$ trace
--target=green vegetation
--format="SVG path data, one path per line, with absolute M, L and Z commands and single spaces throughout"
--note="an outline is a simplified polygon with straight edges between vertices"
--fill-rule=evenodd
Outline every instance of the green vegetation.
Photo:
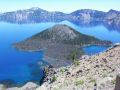
M 53 27 L 45 30 L 33 36 L 32 38 L 37 39 L 41 40 L 39 39 L 49 40 L 53 40 L 54 37 L 54 42 L 60 43 L 60 42 L 65 44 L 76 45 L 80 45 L 81 46 L 91 44 L 107 43 L 109 44 L 112 42 L 106 41 L 102 41 L 92 36 L 86 35 L 81 33 L 70 27 L 66 25 L 61 25 L 63 24 L 59 25 L 56 25 Z M 69 31 L 73 31 L 73 34 L 77 36 L 71 39 L 72 35 L 72 33 L 70 37 L 69 34 L 70 33 L 66 33 L 66 36 L 65 33 L 64 31 L 63 33 L 62 29 L 64 29 L 68 31 L 69 32 Z M 61 28 L 61 31 L 62 31 L 61 34 L 59 34 L 59 30 L 56 29 Z M 63 39 L 63 34 L 65 37 Z M 67 26 L 68 29 L 66 29 Z
M 80 61 L 76 59 L 76 60 L 73 61 L 74 65 L 76 66 L 80 65 Z
M 115 84 L 116 82 L 115 78 L 114 80 L 111 81 L 112 84 Z
M 56 75 L 55 77 L 54 75 L 51 80 L 51 83 L 56 81 L 57 79 Z
M 60 68 L 60 72 L 63 74 L 65 72 L 65 68 Z
M 70 85 L 68 84 L 70 83 L 66 80 L 65 79 L 63 85 L 66 86 Z
M 70 59 L 74 61 L 77 57 L 77 51 L 73 51 L 70 55 Z
M 96 79 L 91 79 L 90 82 L 96 83 Z
M 91 77 L 87 78 L 89 79 L 89 83 L 96 83 L 96 79 L 95 79 Z
M 47 74 L 49 72 L 49 68 L 46 67 L 44 70 L 45 73 Z
M 82 52 L 80 51 L 74 50 L 76 51 L 71 52 L 69 56 L 68 55 L 68 59 L 73 61 L 73 62 L 76 66 L 80 65 L 80 61 L 76 58 L 80 57 L 78 56 L 81 55 Z
M 34 51 L 38 50 L 39 51 L 40 49 L 44 51 L 48 57 L 61 61 L 59 60 L 72 60 L 75 65 L 79 65 L 79 63 L 77 59 L 82 55 L 84 54 L 83 49 L 82 51 L 82 46 L 89 45 L 100 45 L 98 44 L 105 45 L 111 45 L 111 42 L 107 41 L 102 41 L 92 36 L 86 35 L 81 33 L 70 27 L 66 25 L 61 24 L 57 24 L 59 25 L 56 25 L 41 32 L 27 39 L 26 40 L 19 43 L 16 43 L 15 46 L 17 49 L 28 51 L 30 50 L 31 52 L 32 50 Z M 56 51 L 57 49 L 57 53 Z
M 59 88 L 55 88 L 57 87 L 53 88 L 53 90 L 59 90 Z
M 112 59 L 109 59 L 109 61 L 112 61 Z
M 84 83 L 84 81 L 82 80 L 77 80 L 75 83 L 76 86 L 83 85 Z
M 75 60 L 84 53 L 82 49 L 81 50 L 79 49 L 80 50 L 75 50 L 70 53 L 67 58 L 69 60 L 75 61 L 73 60 Z

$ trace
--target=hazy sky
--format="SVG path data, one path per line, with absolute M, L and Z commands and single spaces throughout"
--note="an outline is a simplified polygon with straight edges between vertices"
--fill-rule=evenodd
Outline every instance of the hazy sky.
M 70 12 L 80 9 L 92 9 L 104 11 L 107 11 L 111 9 L 119 10 L 120 12 L 120 0 L 0 0 L 0 12 L 4 12 L 17 10 L 22 9 L 27 9 L 33 7 L 39 7 L 46 10 L 51 11 L 55 11 Z

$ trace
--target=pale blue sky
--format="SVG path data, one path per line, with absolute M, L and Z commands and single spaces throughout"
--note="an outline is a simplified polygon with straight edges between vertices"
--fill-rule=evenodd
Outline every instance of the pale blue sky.
M 92 9 L 104 11 L 107 11 L 111 9 L 119 10 L 120 12 L 120 0 L 0 0 L 0 12 L 4 12 L 13 11 L 21 9 L 21 10 L 23 9 L 27 9 L 33 7 L 39 7 L 46 10 L 51 11 L 55 11 L 70 12 L 80 9 Z

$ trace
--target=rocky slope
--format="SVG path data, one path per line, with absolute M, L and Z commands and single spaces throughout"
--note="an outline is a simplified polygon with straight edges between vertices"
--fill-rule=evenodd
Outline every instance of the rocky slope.
M 117 44 L 107 50 L 106 51 L 96 55 L 90 56 L 83 56 L 80 58 L 79 59 L 79 64 L 73 64 L 65 67 L 61 67 L 56 69 L 57 68 L 49 68 L 48 73 L 46 70 L 47 75 L 46 80 L 41 86 L 39 86 L 33 83 L 29 83 L 24 86 L 20 88 L 14 87 L 15 88 L 10 88 L 4 89 L 6 88 L 2 85 L 0 85 L 0 89 L 3 90 L 94 90 L 94 85 L 96 82 L 97 86 L 97 90 L 114 90 L 115 84 L 116 79 L 115 79 L 117 74 L 120 72 L 120 44 Z
M 119 11 L 111 10 L 107 12 L 97 11 L 98 10 L 85 9 L 77 10 L 71 13 L 67 14 L 60 12 L 49 12 L 45 10 L 38 8 L 32 8 L 30 9 L 24 10 L 20 10 L 12 12 L 8 12 L 6 13 L 0 14 L 0 21 L 5 21 L 13 23 L 32 23 L 49 22 L 57 22 L 67 20 L 72 22 L 75 23 L 82 25 L 87 25 L 89 26 L 98 24 L 102 24 L 106 26 L 108 28 L 116 29 L 120 30 L 120 13 Z
M 48 76 L 47 82 L 43 83 L 43 85 L 37 89 L 35 90 L 94 90 L 94 85 L 96 82 L 97 86 L 97 90 L 114 90 L 115 82 L 116 75 L 120 72 L 120 45 L 115 45 L 115 46 L 104 52 L 97 55 L 90 56 L 86 56 L 79 59 L 79 65 L 75 65 L 75 64 L 65 67 L 62 67 L 58 69 L 54 69 L 56 73 L 57 74 L 49 75 Z M 54 83 L 53 81 L 54 79 Z
M 62 65 L 66 65 L 66 64 L 71 62 L 72 58 L 72 57 L 75 53 L 75 57 L 73 58 L 77 58 L 80 57 L 81 54 L 83 54 L 81 47 L 85 45 L 111 45 L 111 42 L 107 41 L 103 41 L 91 36 L 85 35 L 81 33 L 80 33 L 72 28 L 66 25 L 64 25 L 58 24 L 39 33 L 23 41 L 15 44 L 14 47 L 20 50 L 29 51 L 38 51 L 43 50 L 45 55 L 46 61 L 47 59 L 49 63 L 51 63 L 56 66 Z M 59 60 L 59 64 L 57 63 Z

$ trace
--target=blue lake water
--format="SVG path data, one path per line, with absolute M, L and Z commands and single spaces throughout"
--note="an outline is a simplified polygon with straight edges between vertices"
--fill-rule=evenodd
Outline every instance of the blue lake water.
M 33 80 L 32 81 L 40 79 L 40 78 L 43 74 L 41 69 L 39 69 L 39 67 L 33 65 L 40 61 L 40 60 L 42 61 L 43 54 L 42 50 L 41 52 L 23 52 L 15 50 L 12 46 L 12 44 L 23 40 L 37 33 L 42 31 L 47 28 L 51 27 L 58 23 L 48 23 L 30 24 L 13 24 L 2 22 L 0 22 L 0 81 L 3 80 L 14 80 L 16 84 L 17 83 L 20 84 L 29 81 Z M 79 25 L 76 25 L 67 21 L 63 21 L 62 24 L 66 24 L 74 28 L 78 31 L 85 34 L 94 36 L 100 39 L 105 40 L 109 40 L 113 42 L 114 43 L 120 42 L 120 32 L 116 30 L 108 30 L 105 26 L 99 25 L 101 26 L 89 27 L 83 27 Z M 89 55 L 98 53 L 103 51 L 107 49 L 109 47 L 97 46 L 88 46 L 83 48 L 84 52 Z M 39 75 L 40 76 L 37 76 L 32 72 L 36 70 L 37 68 Z
M 83 49 L 85 53 L 85 54 L 90 55 L 98 54 L 99 53 L 106 50 L 106 49 L 110 47 L 106 46 L 101 46 L 91 45 L 93 46 L 89 46 L 83 47 Z
M 33 69 L 36 67 L 30 67 L 29 65 L 33 64 L 37 62 L 42 59 L 43 55 L 43 52 L 22 52 L 15 50 L 12 46 L 13 43 L 18 42 L 27 38 L 41 31 L 42 30 L 46 29 L 47 27 L 52 25 L 52 23 L 42 24 L 28 24 L 24 25 L 16 24 L 5 23 L 1 22 L 0 25 L 0 81 L 3 80 L 13 80 L 16 82 L 14 83 L 22 84 L 24 82 L 32 80 L 40 79 L 40 78 L 42 75 L 42 71 L 40 68 L 39 73 L 40 76 L 37 77 L 31 74 Z

